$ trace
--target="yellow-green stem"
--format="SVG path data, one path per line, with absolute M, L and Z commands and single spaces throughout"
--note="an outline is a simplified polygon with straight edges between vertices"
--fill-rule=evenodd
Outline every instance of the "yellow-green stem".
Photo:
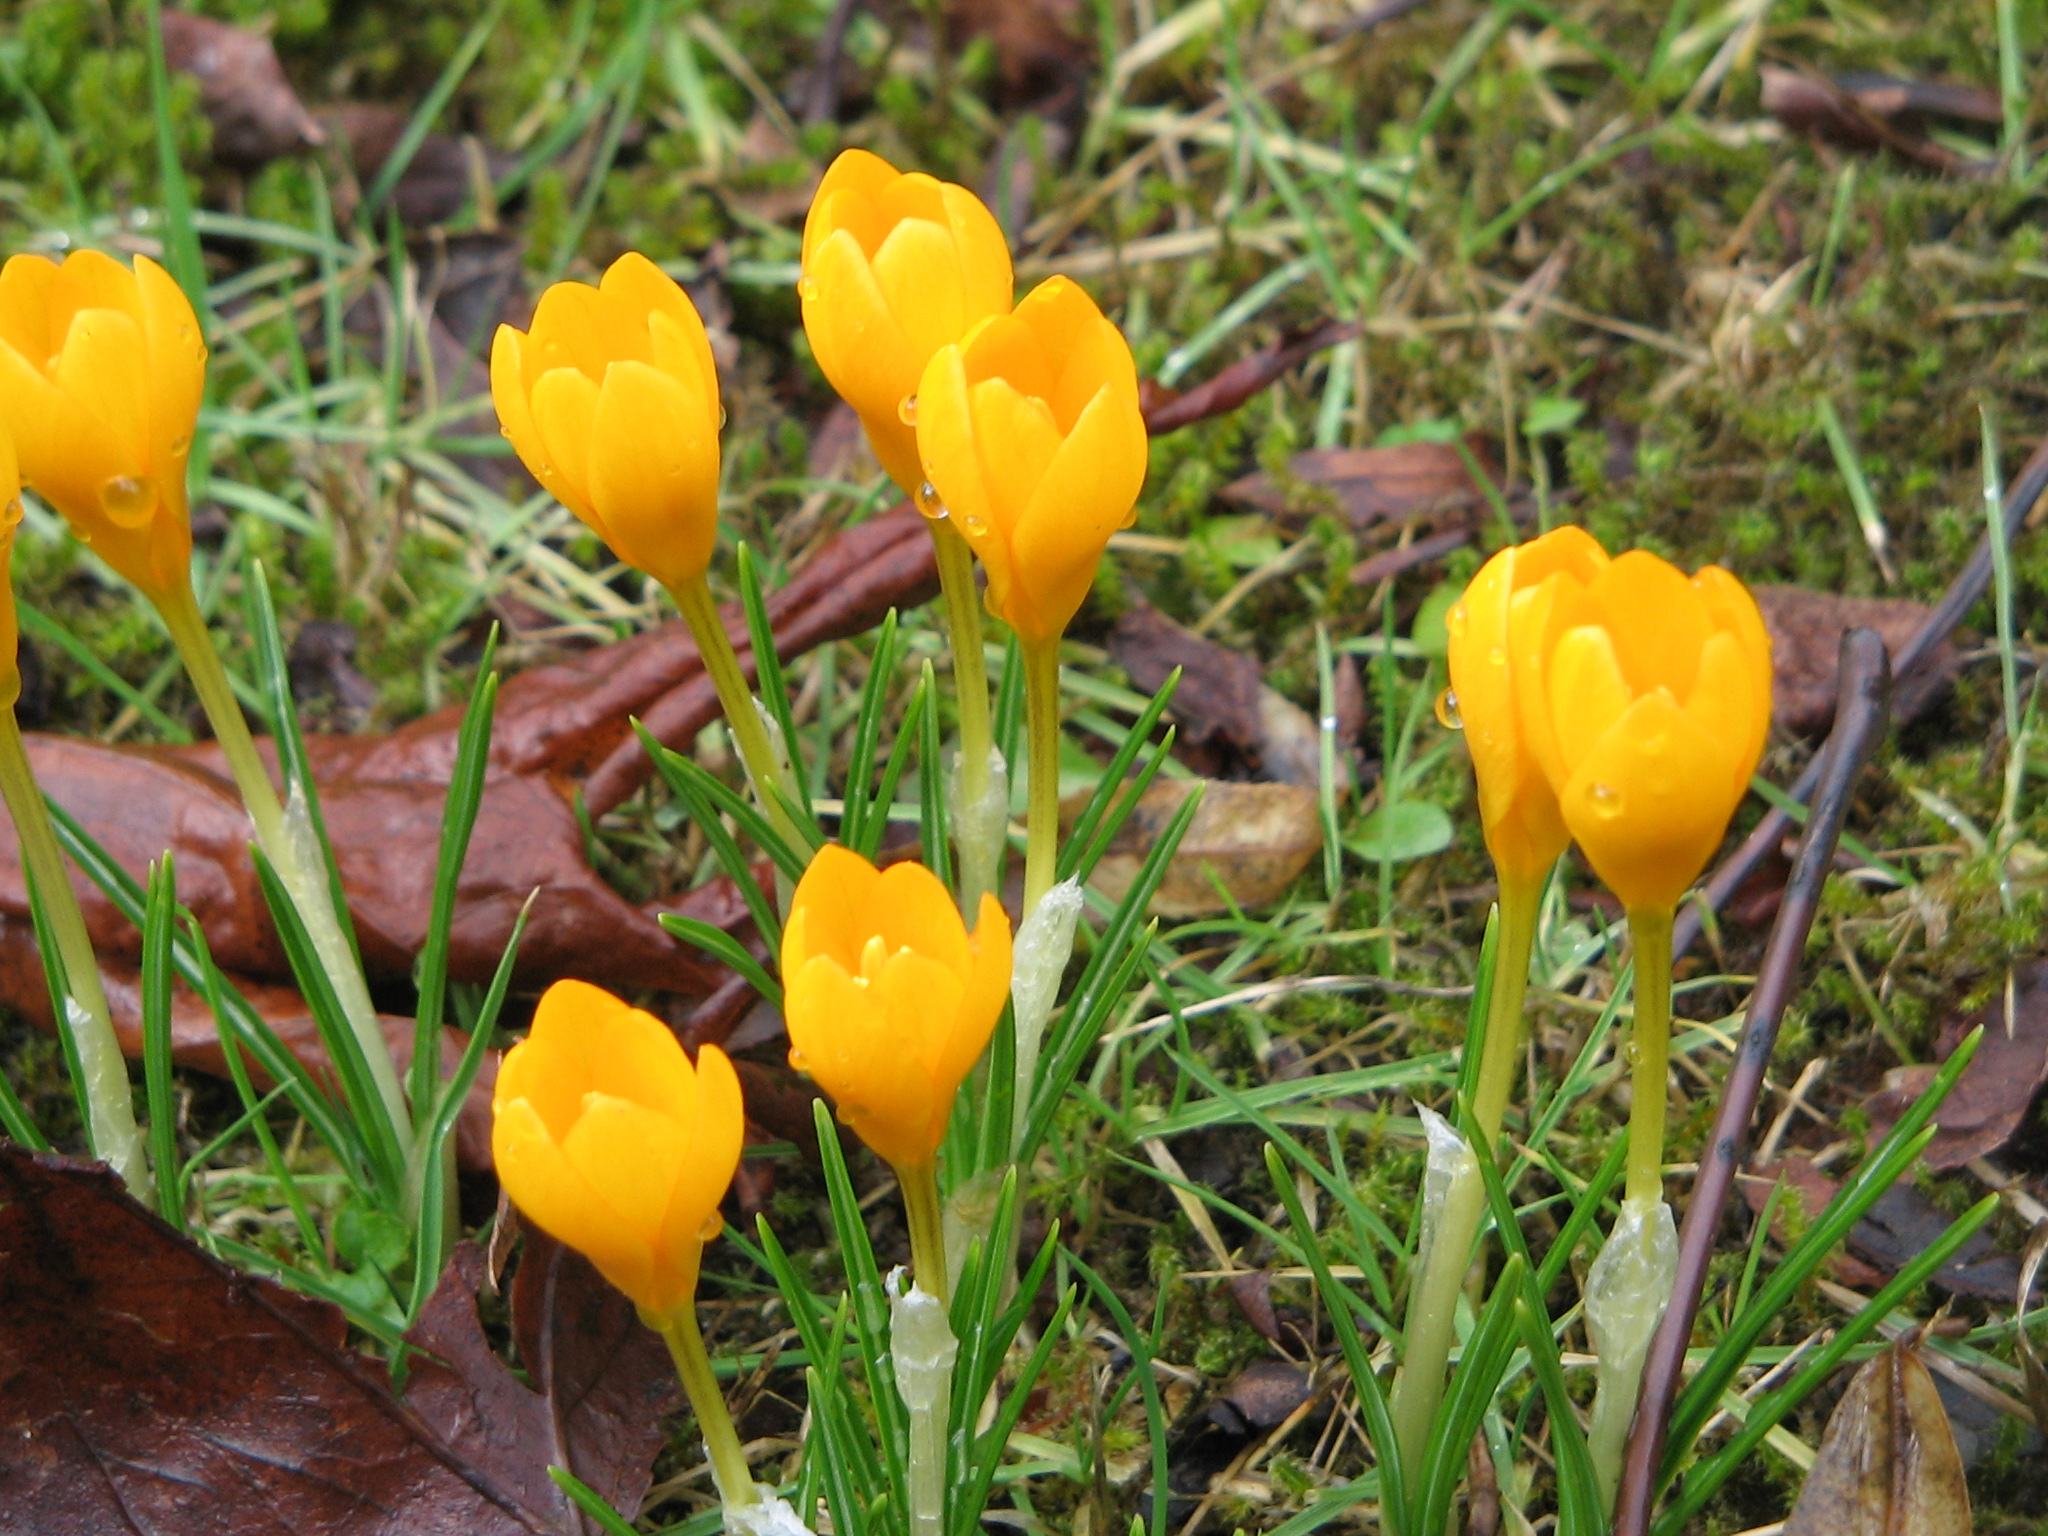
M 690 628 L 746 772 L 773 828 L 799 851 L 807 845 L 775 791 L 788 791 L 780 760 L 720 616 L 706 580 L 700 576 L 669 591 Z
M 358 956 L 340 925 L 327 873 L 316 848 L 302 847 L 253 740 L 190 587 L 188 582 L 154 598 L 237 785 L 260 847 L 288 892 L 361 1050 L 393 1130 L 403 1144 L 411 1141 L 411 1120 L 390 1049 L 379 1027 Z M 421 1198 L 419 1190 L 408 1190 L 408 1202 Z
M 722 1504 L 728 1508 L 749 1506 L 759 1499 L 752 1473 L 708 1356 L 692 1301 L 662 1317 L 642 1316 L 664 1337 L 679 1379 L 705 1442 L 707 1456 Z
M 1630 1049 L 1632 1087 L 1625 1194 L 1630 1201 L 1655 1202 L 1663 1198 L 1663 1151 L 1668 1090 L 1667 1081 L 1671 1004 L 1673 911 L 1667 908 L 1633 911 L 1628 914 L 1634 970 L 1634 1007 Z
M 1029 791 L 1023 911 L 1027 917 L 1055 881 L 1058 849 L 1060 738 L 1058 637 L 1048 640 L 1026 640 L 1023 645 L 1029 745 Z
M 926 520 L 933 543 L 949 631 L 960 733 L 962 798 L 969 805 L 977 803 L 989 785 L 989 753 L 992 742 L 990 706 L 984 654 L 979 597 L 974 577 L 972 551 L 949 519 Z
M 912 1251 L 912 1267 L 917 1284 L 944 1304 L 950 1305 L 950 1280 L 945 1250 L 943 1210 L 934 1162 L 915 1167 L 899 1167 L 895 1169 L 903 1198 Z
M 15 826 L 23 864 L 37 892 L 66 976 L 67 991 L 81 1012 L 58 1017 L 55 1026 L 69 1037 L 82 1079 L 79 1087 L 87 1106 L 89 1143 L 94 1154 L 112 1166 L 139 1201 L 153 1202 L 153 1185 L 133 1107 L 133 1090 L 114 1029 L 94 950 L 40 791 L 27 757 L 12 704 L 0 711 L 0 791 Z
M 1485 1187 L 1475 1168 L 1472 1175 L 1455 1179 L 1435 1217 L 1426 1263 L 1411 1285 L 1404 1331 L 1402 1369 L 1394 1385 L 1390 1407 L 1405 1468 L 1411 1480 L 1420 1476 L 1421 1461 L 1445 1391 L 1448 1356 L 1454 1336 L 1457 1305 L 1485 1208 Z M 1473 1106 L 1474 1121 L 1489 1142 L 1498 1138 L 1520 1048 L 1524 996 L 1542 889 L 1541 880 L 1529 885 L 1503 883 L 1497 945 Z

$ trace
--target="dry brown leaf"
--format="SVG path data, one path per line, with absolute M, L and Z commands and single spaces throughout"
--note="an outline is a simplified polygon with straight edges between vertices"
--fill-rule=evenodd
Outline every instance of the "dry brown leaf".
M 1773 722 L 1787 732 L 1810 737 L 1824 736 L 1833 723 L 1838 687 L 1839 646 L 1842 634 L 1853 626 L 1875 629 L 1895 657 L 1920 630 L 1931 611 L 1924 605 L 1910 600 L 1846 596 L 1785 585 L 1760 584 L 1752 588 L 1772 640 L 1774 672 Z M 1960 663 L 1955 644 L 1945 640 L 1915 677 L 1892 700 L 1893 719 L 1903 724 L 1917 717 L 1948 689 Z
M 1265 907 L 1278 901 L 1321 849 L 1322 835 L 1317 793 L 1297 785 L 1160 779 L 1147 789 L 1095 871 L 1090 884 L 1114 901 L 1127 892 L 1158 837 L 1190 795 L 1199 788 L 1203 797 L 1149 909 L 1163 918 L 1184 919 L 1227 911 L 1231 900 L 1247 910 Z
M 166 65 L 198 80 L 201 107 L 213 128 L 212 155 L 222 166 L 250 172 L 277 158 L 326 142 L 326 135 L 287 80 L 270 39 L 218 20 L 168 8 L 160 16 Z
M 1937 1135 L 1923 1156 L 1926 1165 L 1944 1172 L 2001 1149 L 2021 1128 L 2037 1093 L 2048 1080 L 2048 960 L 2036 960 L 2018 969 L 2012 979 L 2012 1006 L 2010 1022 L 2002 993 L 1978 1013 L 1946 1023 L 1936 1049 L 1944 1061 L 1970 1029 L 1982 1024 L 1984 1031 L 1977 1052 L 1934 1117 Z M 1875 1136 L 1882 1136 L 1924 1092 L 1937 1072 L 1933 1065 L 1917 1065 L 1888 1071 L 1883 1089 L 1863 1102 Z
M 1814 1465 L 1784 1530 L 1784 1536 L 1970 1536 L 1972 1524 L 1965 1472 L 1949 1421 L 1930 1373 L 1919 1357 L 1917 1335 L 1895 1342 L 1860 1368 L 1830 1419 Z
M 1484 491 L 1474 480 L 1465 457 L 1454 444 L 1413 442 L 1383 447 L 1310 449 L 1293 456 L 1284 480 L 1260 470 L 1223 488 L 1224 498 L 1275 515 L 1295 518 L 1334 507 L 1356 531 L 1432 515 L 1456 514 L 1466 520 L 1491 504 Z M 1473 438 L 1467 445 L 1483 472 L 1492 474 L 1483 440 Z

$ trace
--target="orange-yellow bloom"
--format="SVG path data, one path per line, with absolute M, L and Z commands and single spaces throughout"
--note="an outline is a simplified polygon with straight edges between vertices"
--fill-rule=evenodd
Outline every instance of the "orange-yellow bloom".
M 1713 854 L 1748 787 L 1764 743 L 1771 714 L 1772 669 L 1769 638 L 1754 600 L 1739 579 L 1712 565 L 1691 578 L 1648 552 L 1634 550 L 1592 572 L 1563 566 L 1511 596 L 1508 641 L 1523 739 L 1556 794 L 1566 825 L 1600 877 L 1631 912 L 1670 911 Z
M 938 349 L 957 341 L 982 319 L 1011 310 L 1014 282 L 1006 239 L 988 208 L 968 189 L 918 173 L 903 173 L 865 149 L 848 149 L 835 158 L 818 187 L 805 222 L 800 290 L 804 323 L 814 356 L 831 385 L 858 413 L 882 467 L 908 495 L 923 481 L 915 428 L 903 403 L 917 392 L 927 363 Z
M 780 950 L 791 1066 L 810 1075 L 834 1100 L 840 1117 L 871 1148 L 898 1170 L 929 1168 L 942 1141 L 958 1088 L 987 1045 L 1008 996 L 1011 974 L 1011 934 L 1006 914 L 994 896 L 985 895 L 971 937 L 946 888 L 931 871 L 916 863 L 897 863 L 882 871 L 842 846 L 828 845 L 815 856 L 795 890 Z
M 1012 314 L 985 320 L 959 344 L 944 347 L 933 357 L 918 388 L 917 435 L 924 472 L 988 572 L 987 605 L 1026 641 L 1057 640 L 1085 597 L 1111 533 L 1131 523 L 1147 468 L 1148 444 L 1131 348 L 1084 290 L 1064 277 L 1053 277 L 1028 294 Z
M 1485 840 L 1504 886 L 1530 887 L 1544 878 L 1570 840 L 1554 791 L 1525 741 L 1518 714 L 1508 643 L 1510 611 L 1514 597 L 1562 571 L 1588 584 L 1609 561 L 1604 549 L 1581 528 L 1567 525 L 1526 543 L 1502 549 L 1482 567 L 1448 617 L 1450 684 L 1474 765 Z
M 19 700 L 18 621 L 10 571 L 15 535 L 21 521 L 20 480 L 13 439 L 4 426 L 0 424 L 0 708 L 11 708 Z
M 596 987 L 563 980 L 542 995 L 528 1037 L 504 1056 L 493 1094 L 493 1152 L 500 1180 L 510 1199 L 543 1230 L 582 1253 L 645 1312 L 664 1317 L 687 1305 L 695 1292 L 703 1243 L 720 1231 L 720 1207 L 740 1158 L 745 1118 L 735 1069 L 717 1046 L 703 1045 L 694 1066 L 666 1024 Z
M 630 252 L 613 263 L 596 287 L 577 282 L 557 282 L 543 294 L 528 332 L 501 324 L 491 351 L 491 393 L 505 433 L 528 468 L 551 494 L 602 537 L 618 557 L 674 590 L 703 575 L 714 550 L 718 501 L 721 410 L 716 370 L 703 324 L 686 292 L 644 256 Z
M 191 304 L 171 276 L 147 257 L 137 256 L 132 270 L 98 251 L 72 252 L 61 265 L 40 256 L 15 256 L 0 271 L 0 405 L 13 431 L 23 477 L 111 567 L 152 597 L 168 594 L 188 581 L 191 544 L 185 473 L 203 390 L 207 354 Z

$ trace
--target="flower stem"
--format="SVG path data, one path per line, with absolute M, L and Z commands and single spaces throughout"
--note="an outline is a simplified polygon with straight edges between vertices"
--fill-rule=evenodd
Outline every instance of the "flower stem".
M 904 1201 L 912 1252 L 912 1268 L 918 1286 L 948 1305 L 951 1294 L 943 1231 L 943 1210 L 934 1162 L 914 1167 L 899 1167 L 895 1170 Z
M 359 958 L 341 926 L 324 862 L 310 828 L 295 829 L 263 763 L 188 582 L 153 596 L 231 771 L 260 846 L 290 897 L 366 1062 L 396 1139 L 410 1142 L 411 1120 L 389 1047 L 378 1025 Z
M 1058 846 L 1060 742 L 1058 637 L 1047 640 L 1028 640 L 1023 645 L 1029 745 L 1029 793 L 1023 911 L 1027 917 L 1054 883 Z
M 1634 1010 L 1630 1049 L 1632 1084 L 1625 1198 L 1647 1205 L 1663 1199 L 1663 1155 L 1668 1088 L 1667 1081 L 1671 1004 L 1672 909 L 1649 909 L 1628 913 L 1634 968 Z
M 15 825 L 24 868 L 40 898 L 65 974 L 67 997 L 55 1023 L 68 1038 L 82 1080 L 78 1086 L 86 1102 L 88 1138 L 93 1154 L 112 1166 L 138 1201 L 153 1204 L 153 1185 L 133 1107 L 133 1091 L 111 1017 L 94 950 L 40 791 L 33 776 L 12 704 L 0 712 L 0 792 Z
M 970 547 L 949 519 L 928 519 L 949 631 L 959 727 L 959 801 L 967 817 L 975 816 L 990 793 L 992 732 L 979 603 Z M 979 910 L 981 894 L 994 889 L 1002 850 L 999 821 L 993 841 L 982 836 L 979 828 L 962 821 L 952 829 L 960 854 L 960 893 L 962 910 L 971 926 Z
M 690 628 L 754 792 L 776 831 L 799 852 L 808 846 L 775 790 L 786 788 L 782 766 L 761 713 L 718 612 L 707 581 L 701 576 L 669 591 Z
M 752 1505 L 759 1498 L 748 1461 L 710 1363 L 692 1300 L 667 1315 L 647 1319 L 663 1337 L 705 1443 L 707 1456 L 722 1504 L 728 1508 Z
M 1485 1209 L 1485 1188 L 1475 1163 L 1471 1175 L 1455 1178 L 1436 1217 L 1424 1266 L 1410 1286 L 1401 1372 L 1395 1383 L 1390 1406 L 1405 1469 L 1413 1487 L 1444 1392 L 1458 1300 Z M 1503 884 L 1500 900 L 1500 926 L 1473 1106 L 1474 1122 L 1489 1143 L 1498 1137 L 1520 1047 L 1523 1005 L 1542 887 L 1540 880 L 1528 886 Z

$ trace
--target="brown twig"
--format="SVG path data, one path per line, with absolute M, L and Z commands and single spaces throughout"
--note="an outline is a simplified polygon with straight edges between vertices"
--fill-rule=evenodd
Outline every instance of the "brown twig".
M 1992 548 L 1988 531 L 1921 628 L 1893 660 L 1895 690 L 1905 693 L 1991 583 L 1993 565 Z M 1704 884 L 1700 892 L 1706 906 L 1718 912 L 1733 893 L 1777 847 L 1794 822 L 1789 812 L 1773 807 Z M 2003 508 L 2004 532 L 2008 544 L 2016 538 L 2035 503 L 2048 491 L 2048 439 L 2044 439 L 2009 486 Z M 1674 954 L 1682 956 L 1698 938 L 1703 924 L 1698 903 L 1690 903 L 1681 911 L 1674 930 Z M 1793 802 L 1804 804 L 1814 790 L 1828 756 L 1825 749 L 1813 759 L 1787 794 Z
M 1732 1189 L 1784 1010 L 1798 982 L 1802 956 L 1848 810 L 1856 777 L 1887 727 L 1891 681 L 1889 659 L 1882 639 L 1871 629 L 1849 629 L 1841 641 L 1840 688 L 1834 729 L 1816 762 L 1814 803 L 1758 973 L 1745 1028 L 1683 1221 L 1673 1302 L 1664 1317 L 1645 1361 L 1642 1395 L 1629 1441 L 1616 1513 L 1615 1536 L 1645 1536 L 1672 1404 L 1679 1388 L 1685 1352 L 1699 1308 L 1720 1218 Z

